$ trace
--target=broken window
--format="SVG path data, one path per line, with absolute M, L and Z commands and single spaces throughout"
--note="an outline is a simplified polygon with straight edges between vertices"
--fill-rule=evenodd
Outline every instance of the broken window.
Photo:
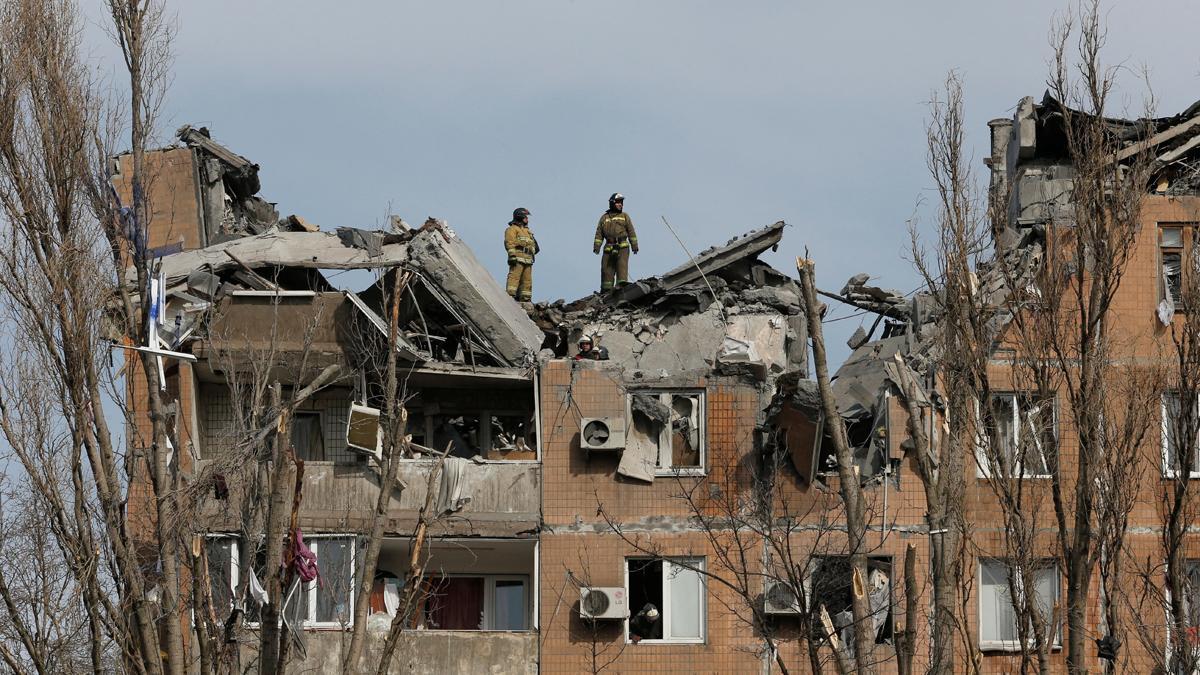
M 288 623 L 307 627 L 340 628 L 352 624 L 356 537 L 350 536 L 322 536 L 304 537 L 304 542 L 316 556 L 320 576 L 312 582 L 295 581 L 283 591 L 283 612 Z M 219 580 L 214 573 L 214 560 L 219 560 L 222 567 L 228 564 L 229 593 L 230 601 L 240 595 L 245 599 L 246 620 L 252 626 L 259 622 L 261 615 L 260 605 L 250 597 L 249 579 L 239 579 L 240 556 L 252 556 L 250 568 L 264 586 L 266 577 L 265 541 L 245 545 L 235 537 L 211 538 L 208 543 L 210 575 L 218 618 L 222 618 L 217 600 L 217 587 L 225 588 L 223 580 Z
M 988 402 L 989 410 L 987 424 L 981 426 L 986 435 L 981 441 L 980 467 L 984 476 L 1001 475 L 1032 477 L 1041 477 L 1049 475 L 1049 466 L 1044 442 L 1048 434 L 1052 436 L 1054 432 L 1054 407 L 1051 400 L 1024 393 L 998 393 L 991 395 Z M 985 451 L 983 444 L 988 444 L 994 450 L 990 453 Z
M 405 404 L 409 411 L 408 432 L 412 437 L 414 454 L 442 453 L 449 446 L 449 455 L 469 459 L 476 457 L 492 460 L 537 460 L 537 438 L 534 397 L 532 387 L 515 387 L 493 388 L 456 386 L 452 387 L 430 387 L 417 390 Z
M 1023 574 L 1020 569 L 1013 569 L 1005 560 L 980 560 L 979 628 L 981 649 L 994 650 L 1016 651 L 1021 649 L 1018 625 L 1018 614 L 1014 608 L 1014 586 L 1017 593 L 1015 597 L 1018 605 L 1023 604 L 1025 596 L 1021 595 L 1027 587 L 1033 592 L 1036 605 L 1043 622 L 1054 621 L 1053 610 L 1058 605 L 1059 583 L 1057 566 L 1051 564 L 1039 567 Z M 1061 631 L 1055 621 L 1052 642 L 1054 646 L 1061 646 Z M 1015 584 L 1010 585 L 1009 573 L 1014 575 Z
M 1177 308 L 1182 306 L 1181 295 L 1183 276 L 1183 257 L 1185 249 L 1185 239 L 1190 239 L 1191 229 L 1175 226 L 1170 227 L 1160 227 L 1159 232 L 1160 245 L 1161 277 L 1160 283 L 1164 285 L 1163 291 L 1168 294 L 1170 299 Z
M 291 441 L 298 457 L 306 461 L 328 461 L 341 464 L 362 463 L 363 456 L 347 447 L 346 436 L 343 432 L 348 423 L 350 403 L 350 390 L 340 387 L 331 387 L 317 392 L 302 404 L 292 417 Z M 201 456 L 206 459 L 216 458 L 226 453 L 234 452 L 256 435 L 262 425 L 273 423 L 274 415 L 264 402 L 256 409 L 250 392 L 240 389 L 232 394 L 230 385 L 223 383 L 206 383 L 200 387 L 199 397 L 202 408 L 200 431 L 203 440 Z M 292 394 L 291 388 L 284 388 L 284 399 L 289 400 Z
M 652 460 L 656 473 L 703 472 L 705 465 L 705 417 L 703 392 L 640 391 L 630 395 L 629 407 L 631 422 L 625 453 L 642 453 L 648 465 Z
M 856 585 L 849 556 L 840 555 L 817 557 L 810 579 L 810 606 L 816 610 L 813 616 L 816 623 L 813 630 L 824 636 L 820 608 L 824 607 L 835 628 L 844 647 L 852 651 L 854 646 L 852 603 Z M 870 557 L 868 561 L 864 592 L 868 594 L 875 644 L 891 643 L 893 635 L 892 597 L 891 592 L 892 561 L 890 557 Z
M 489 458 L 536 459 L 536 431 L 533 416 L 526 414 L 491 414 L 490 441 Z
M 359 450 L 374 456 L 377 460 L 381 458 L 382 430 L 380 423 L 380 410 L 362 405 L 352 404 L 348 418 L 346 441 L 349 448 L 353 450 Z
M 703 574 L 704 558 L 649 559 L 629 557 L 626 561 L 626 574 L 630 617 L 626 623 L 628 639 L 633 642 L 653 641 L 666 642 L 703 642 L 705 638 L 706 610 L 705 586 Z
M 455 576 L 430 579 L 426 584 L 426 595 L 423 601 L 424 628 L 432 630 L 492 630 L 523 631 L 529 628 L 529 597 L 527 577 L 514 575 Z
M 480 415 L 438 415 L 433 418 L 434 426 L 432 438 L 433 442 L 432 448 L 439 451 L 450 445 L 449 455 L 468 459 L 478 455 L 482 455 L 480 440 L 481 434 Z
M 1162 396 L 1162 420 L 1161 431 L 1164 475 L 1174 478 L 1185 468 L 1189 470 L 1190 477 L 1200 477 L 1200 420 L 1200 400 L 1193 405 L 1193 416 L 1191 420 L 1183 419 L 1183 412 L 1181 398 L 1178 392 L 1168 392 Z M 1183 462 L 1190 459 L 1190 467 L 1185 467 Z M 1192 440 L 1187 439 L 1189 427 L 1191 430 Z

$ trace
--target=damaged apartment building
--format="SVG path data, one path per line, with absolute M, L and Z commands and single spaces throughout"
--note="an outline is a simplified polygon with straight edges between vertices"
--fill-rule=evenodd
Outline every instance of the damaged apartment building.
M 163 359 L 185 474 L 204 490 L 192 529 L 206 540 L 213 596 L 220 608 L 244 608 L 244 652 L 257 646 L 249 570 L 264 565 L 262 537 L 249 536 L 234 467 L 257 435 L 254 382 L 279 382 L 286 391 L 304 387 L 333 364 L 340 374 L 303 404 L 289 429 L 296 456 L 305 462 L 297 525 L 322 569 L 323 584 L 296 585 L 282 601 L 300 650 L 292 655 L 298 671 L 340 672 L 358 563 L 380 487 L 377 424 L 388 328 L 383 296 L 398 274 L 406 275 L 396 351 L 411 441 L 392 494 L 367 624 L 372 641 L 386 632 L 412 551 L 412 534 L 427 498 L 438 515 L 430 531 L 427 595 L 405 631 L 391 672 L 585 672 L 601 662 L 616 672 L 773 672 L 777 658 L 799 673 L 811 663 L 800 638 L 814 634 L 818 607 L 846 643 L 852 582 L 842 537 L 817 535 L 838 531 L 832 446 L 806 356 L 809 338 L 799 282 L 763 261 L 789 230 L 783 222 L 752 230 L 656 276 L 575 301 L 521 306 L 511 299 L 449 224 L 432 218 L 416 229 L 395 218 L 387 231 L 315 226 L 299 216 L 283 216 L 259 194 L 258 167 L 213 140 L 205 129 L 182 128 L 178 146 L 153 152 L 147 161 L 158 172 L 145 248 L 156 263 L 159 346 L 189 358 Z M 848 275 L 844 288 L 821 296 L 868 312 L 831 384 L 870 506 L 868 592 L 882 672 L 894 672 L 904 550 L 918 548 L 917 577 L 925 577 L 930 527 L 907 433 L 900 383 L 915 383 L 922 409 L 940 410 L 934 347 L 941 309 L 937 296 L 881 288 L 866 274 Z M 1175 117 L 1109 124 L 1126 148 L 1116 162 L 1150 150 L 1157 159 L 1129 278 L 1120 290 L 1121 334 L 1149 356 L 1170 339 L 1183 258 L 1192 255 L 1200 209 L 1197 198 L 1200 119 L 1196 106 Z M 1072 171 L 1061 116 L 1076 113 L 1048 98 L 1021 100 L 1012 119 L 992 121 L 991 178 L 1011 195 L 1008 218 L 994 233 L 995 258 L 977 270 L 978 288 L 996 309 L 987 330 L 998 339 L 1012 320 L 1012 285 L 1023 289 L 1043 258 L 1050 224 L 1069 209 Z M 794 547 L 805 550 L 804 597 L 779 582 L 765 547 L 756 548 L 749 601 L 716 579 L 730 575 L 729 556 L 699 524 L 719 502 L 753 508 L 758 471 L 773 458 L 783 458 L 779 498 L 802 521 Z M 986 476 L 971 467 L 967 502 L 978 548 L 965 625 L 983 656 L 984 673 L 1011 670 L 1017 645 L 1003 559 L 1003 535 Z M 1012 387 L 987 403 L 1010 413 L 1014 435 L 1031 398 Z M 1049 565 L 1036 582 L 1039 597 L 1051 603 L 1063 593 L 1061 572 Z M 608 358 L 577 358 L 576 344 L 586 333 Z M 765 617 L 780 640 L 772 653 L 750 615 Z M 338 290 L 340 275 L 360 275 L 362 291 Z M 438 454 L 449 448 L 444 470 L 431 482 Z
M 1039 310 L 1038 274 L 1042 272 L 1056 233 L 1074 227 L 1076 169 L 1069 152 L 1067 118 L 1085 116 L 1046 94 L 1041 101 L 1027 97 L 1018 102 L 1013 117 L 990 121 L 992 153 L 986 158 L 992 189 L 1007 210 L 993 224 L 990 259 L 977 265 L 973 281 L 986 319 L 981 339 L 992 346 L 987 371 L 991 389 L 987 402 L 993 420 L 986 443 L 1001 444 L 993 454 L 980 447 L 968 462 L 964 517 L 974 551 L 966 563 L 971 585 L 962 619 L 981 673 L 1013 672 L 1021 668 L 1020 626 L 1013 608 L 1003 515 L 989 480 L 1008 471 L 1028 484 L 1027 510 L 1058 460 L 1070 466 L 1078 449 L 1072 433 L 1062 435 L 1057 460 L 1027 438 L 1033 419 L 1051 419 L 1055 436 L 1069 427 L 1063 391 L 1049 397 L 1029 391 L 1014 373 L 1014 343 L 1009 340 L 1017 312 Z M 917 579 L 929 574 L 924 557 L 940 524 L 927 522 L 923 488 L 914 464 L 904 392 L 911 389 L 928 425 L 934 455 L 945 440 L 947 404 L 937 350 L 942 298 L 923 292 L 907 294 L 873 285 L 867 273 L 853 274 L 839 293 L 822 292 L 829 299 L 866 311 L 870 320 L 847 341 L 852 354 L 835 372 L 831 387 L 872 506 L 870 566 L 883 569 L 902 559 L 905 546 L 917 547 Z M 1200 109 L 1198 102 L 1176 116 L 1148 119 L 1102 119 L 1103 132 L 1114 147 L 1118 171 L 1132 176 L 1134 162 L 1147 162 L 1138 229 L 1111 314 L 1109 338 L 1126 362 L 1169 367 L 1176 356 L 1173 340 L 1186 325 L 1180 295 L 1191 260 L 1195 260 L 1200 209 Z M 1173 437 L 1176 394 L 1165 390 L 1139 454 L 1128 461 L 1146 463 L 1135 475 L 1138 506 L 1130 512 L 1128 546 L 1149 565 L 1163 565 L 1162 516 L 1152 505 L 1168 489 L 1184 452 L 1196 452 L 1197 442 Z M 768 414 L 767 427 L 779 431 L 801 483 L 819 486 L 836 476 L 836 460 L 814 381 L 784 377 Z M 1171 629 L 1159 608 L 1129 621 L 1145 634 L 1138 641 L 1126 634 L 1124 645 L 1103 640 L 1107 632 L 1099 601 L 1088 608 L 1087 667 L 1097 671 L 1114 664 L 1120 672 L 1154 672 L 1161 656 L 1146 652 L 1150 644 L 1166 644 Z M 1066 572 L 1052 545 L 1046 545 L 1031 584 L 1034 601 L 1047 613 L 1060 612 L 1049 643 L 1049 667 L 1066 670 L 1066 623 L 1061 613 L 1066 594 Z M 1034 524 L 1041 532 L 1054 532 L 1056 524 L 1048 502 Z M 1200 569 L 1200 549 L 1188 543 L 1185 557 L 1189 576 Z M 1200 583 L 1187 588 L 1191 607 L 1200 606 Z M 1121 572 L 1135 586 L 1141 579 L 1132 568 Z M 1105 646 L 1117 653 L 1113 664 L 1100 657 Z M 894 672 L 895 661 L 883 664 L 882 672 Z M 963 668 L 970 654 L 958 648 Z M 916 653 L 917 668 L 926 654 Z
M 153 263 L 153 282 L 143 296 L 157 307 L 155 350 L 180 357 L 160 359 L 169 411 L 180 444 L 178 464 L 199 497 L 192 533 L 203 538 L 214 608 L 242 622 L 244 664 L 253 663 L 265 546 L 244 484 L 270 403 L 269 385 L 279 383 L 286 398 L 335 366 L 337 375 L 301 403 L 288 429 L 293 452 L 304 464 L 295 528 L 319 561 L 321 583 L 295 583 L 281 599 L 285 629 L 294 634 L 296 668 L 338 673 L 354 608 L 352 588 L 380 486 L 380 407 L 388 329 L 383 292 L 405 274 L 395 347 L 411 439 L 392 494 L 367 624 L 371 640 L 383 640 L 411 554 L 413 530 L 428 497 L 436 514 L 427 545 L 427 592 L 403 636 L 393 672 L 527 672 L 577 671 L 579 626 L 626 626 L 580 605 L 581 586 L 563 587 L 565 564 L 573 579 L 592 578 L 596 590 L 625 586 L 627 574 L 640 580 L 629 598 L 662 607 L 664 632 L 627 656 L 630 665 L 662 657 L 650 644 L 709 643 L 706 652 L 725 650 L 710 638 L 708 604 L 703 578 L 642 557 L 626 555 L 598 526 L 597 499 L 636 527 L 660 520 L 664 545 L 695 540 L 673 495 L 680 477 L 692 482 L 754 458 L 765 411 L 783 374 L 805 376 L 807 335 L 797 282 L 759 260 L 759 253 L 778 247 L 787 226 L 777 222 L 708 250 L 675 269 L 600 296 L 523 308 L 511 299 L 447 222 L 431 218 L 416 229 L 396 218 L 385 231 L 339 227 L 326 231 L 296 215 L 282 216 L 259 192 L 258 166 L 213 140 L 206 128 L 178 131 L 179 145 L 151 152 L 147 163 L 155 173 L 151 223 L 139 244 Z M 609 354 L 607 360 L 575 359 L 575 343 L 586 332 Z M 116 159 L 116 191 L 128 201 L 128 156 Z M 341 290 L 332 282 L 340 275 L 361 275 L 363 291 Z M 596 557 L 583 569 L 576 557 L 582 547 Z M 145 392 L 134 385 L 127 393 L 135 409 Z M 447 455 L 435 481 L 429 480 L 444 449 Z M 712 556 L 687 543 L 688 557 Z M 614 645 L 631 639 L 623 627 Z

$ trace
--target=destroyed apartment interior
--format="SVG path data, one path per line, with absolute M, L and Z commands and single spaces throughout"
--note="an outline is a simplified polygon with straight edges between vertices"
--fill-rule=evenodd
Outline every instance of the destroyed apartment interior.
M 196 515 L 186 526 L 202 545 L 212 617 L 247 672 L 253 669 L 263 603 L 279 606 L 295 672 L 341 673 L 354 617 L 366 615 L 368 651 L 381 649 L 409 587 L 419 587 L 414 607 L 406 607 L 391 672 L 459 672 L 570 673 L 587 671 L 601 652 L 617 672 L 651 672 L 667 665 L 702 672 L 778 672 L 780 663 L 832 665 L 855 655 L 854 603 L 865 595 L 880 672 L 894 672 L 907 626 L 902 599 L 907 550 L 926 552 L 931 533 L 907 421 L 912 409 L 927 417 L 932 447 L 944 442 L 945 401 L 937 370 L 944 309 L 936 293 L 890 289 L 855 269 L 837 292 L 818 289 L 818 314 L 843 306 L 866 316 L 828 380 L 869 518 L 867 579 L 852 573 L 840 519 L 837 429 L 828 418 L 811 353 L 810 325 L 798 270 L 779 270 L 762 260 L 801 230 L 781 221 L 751 228 L 654 275 L 570 302 L 517 303 L 448 222 L 432 216 L 416 227 L 395 216 L 384 230 L 318 226 L 300 215 L 284 215 L 260 191 L 259 166 L 218 142 L 208 129 L 183 126 L 175 145 L 149 152 L 146 160 L 159 175 L 149 199 L 154 216 L 138 249 L 151 264 L 148 287 L 134 292 L 154 309 L 154 344 L 125 349 L 133 370 L 137 348 L 155 353 L 177 448 L 172 448 Z M 986 337 L 999 345 L 1013 321 L 1012 298 L 1027 290 L 1046 254 L 1048 228 L 1070 211 L 1073 169 L 1063 136 L 1063 116 L 1079 114 L 1049 97 L 1020 100 L 1012 117 L 991 122 L 991 186 L 1011 194 L 1004 225 L 992 232 L 994 256 L 976 269 L 977 289 L 993 309 Z M 1121 289 L 1128 338 L 1158 345 L 1177 318 L 1184 260 L 1193 253 L 1200 168 L 1200 103 L 1173 118 L 1105 121 L 1128 146 L 1115 161 L 1156 154 L 1131 274 L 1147 278 Z M 965 488 L 978 531 L 974 590 L 964 617 L 986 672 L 1006 672 L 1019 646 L 1000 529 L 982 463 Z M 297 398 L 286 435 L 297 474 L 287 534 L 313 554 L 320 581 L 297 580 L 274 598 L 263 587 L 268 561 L 263 499 L 254 493 L 273 460 L 260 448 L 284 401 Z M 774 513 L 805 560 L 789 573 L 770 571 L 786 563 L 765 544 L 720 551 L 717 542 L 737 542 L 726 522 L 758 509 Z M 1025 414 L 1045 403 L 1011 382 L 989 399 L 1001 436 L 1017 447 Z M 384 426 L 391 377 L 407 417 L 394 483 L 385 485 Z M 368 610 L 354 606 L 378 505 L 386 507 Z M 145 484 L 129 502 L 130 521 L 153 532 L 152 490 Z M 746 590 L 715 580 L 732 574 L 730 551 L 755 557 Z M 1035 582 L 1038 603 L 1058 603 L 1062 570 L 1050 566 Z M 128 201 L 129 154 L 113 159 L 115 192 Z M 1017 476 L 1046 475 L 1046 459 L 1021 454 Z M 144 415 L 146 390 L 130 383 L 126 403 Z M 604 355 L 576 359 L 583 335 Z M 1062 659 L 1061 635 L 1048 657 Z M 421 579 L 405 578 L 419 559 Z M 131 429 L 131 445 L 150 432 Z M 764 506 L 760 483 L 773 483 Z

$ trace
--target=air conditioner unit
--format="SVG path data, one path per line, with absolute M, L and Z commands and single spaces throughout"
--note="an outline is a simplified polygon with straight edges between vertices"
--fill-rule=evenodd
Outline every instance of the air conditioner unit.
M 801 611 L 799 597 L 790 585 L 783 581 L 775 579 L 769 579 L 765 582 L 764 593 L 764 613 L 770 615 L 799 615 Z
M 600 620 L 622 620 L 628 618 L 628 604 L 626 590 L 620 587 L 585 587 L 581 589 L 580 606 L 580 616 L 585 619 Z
M 383 430 L 380 424 L 380 410 L 357 404 L 352 404 L 349 412 L 346 436 L 348 449 L 367 454 L 381 462 L 381 455 Z
M 591 451 L 613 451 L 623 449 L 625 445 L 625 419 L 621 417 L 605 417 L 593 418 L 583 417 L 581 421 L 580 444 L 582 448 Z

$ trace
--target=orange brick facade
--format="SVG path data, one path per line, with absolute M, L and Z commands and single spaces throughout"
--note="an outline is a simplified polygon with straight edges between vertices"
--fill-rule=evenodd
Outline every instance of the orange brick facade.
M 659 388 L 704 392 L 706 471 L 704 476 L 660 476 L 651 484 L 618 476 L 619 454 L 585 453 L 579 442 L 581 417 L 626 416 L 629 391 L 645 386 L 592 363 L 555 360 L 542 366 L 539 372 L 541 507 L 534 623 L 539 645 L 537 669 L 545 673 L 579 673 L 604 665 L 606 672 L 671 672 L 726 673 L 779 672 L 740 596 L 711 577 L 706 583 L 702 644 L 632 644 L 621 621 L 590 623 L 579 618 L 579 585 L 625 586 L 625 559 L 639 555 L 638 548 L 613 532 L 606 516 L 634 541 L 665 556 L 703 558 L 712 576 L 727 575 L 709 538 L 695 526 L 693 509 L 681 495 L 688 491 L 705 516 L 719 516 L 721 500 L 751 496 L 753 470 L 762 455 L 761 423 L 771 386 L 732 376 L 710 376 Z M 893 621 L 898 632 L 902 627 L 904 549 L 914 545 L 921 598 L 915 664 L 919 672 L 927 663 L 929 633 L 926 612 L 932 595 L 927 583 L 929 551 L 924 492 L 912 458 L 904 453 L 905 417 L 899 398 L 891 397 L 886 435 L 890 456 L 898 461 L 896 472 L 867 488 L 871 556 L 891 556 Z M 1132 364 L 1143 371 L 1164 365 L 1172 349 L 1170 329 L 1160 325 L 1154 311 L 1161 294 L 1158 228 L 1161 223 L 1200 223 L 1200 199 L 1153 196 L 1147 200 L 1138 241 L 1113 308 L 1114 352 L 1122 356 L 1115 370 Z M 203 246 L 193 150 L 181 148 L 148 155 L 156 173 L 149 247 L 180 243 L 185 250 Z M 1139 455 L 1128 459 L 1142 466 L 1137 491 L 1140 497 L 1130 515 L 1129 557 L 1140 565 L 1161 563 L 1161 503 L 1170 483 L 1162 478 L 1159 426 L 1154 423 Z M 824 534 L 796 535 L 791 546 L 810 555 L 841 554 L 846 541 L 837 528 L 841 517 L 834 478 L 826 488 L 805 485 L 785 466 L 779 502 L 815 531 L 826 520 Z M 991 488 L 968 461 L 965 516 L 974 557 L 966 563 L 972 590 L 978 585 L 978 559 L 1004 556 L 1004 517 Z M 201 444 L 197 415 L 199 384 L 192 366 L 184 364 L 168 367 L 169 397 L 179 405 L 177 456 L 184 471 L 191 471 L 191 449 Z M 152 493 L 140 472 L 131 488 L 130 519 L 135 530 L 153 531 Z M 1054 557 L 1053 515 L 1045 479 L 1027 479 L 1033 505 L 1046 528 L 1042 538 L 1047 558 Z M 802 640 L 783 640 L 779 654 L 791 672 L 811 672 Z M 1120 670 L 1148 673 L 1151 661 L 1135 639 L 1125 640 Z M 984 651 L 982 673 L 1013 673 L 1020 665 L 1019 655 Z M 1059 414 L 1057 424 L 1066 475 L 1070 475 L 1075 436 L 1068 415 Z M 329 512 L 328 518 L 307 521 L 315 530 L 346 531 L 349 518 Z M 967 639 L 978 642 L 979 605 L 973 594 L 966 606 Z M 143 377 L 129 377 L 128 401 L 137 409 L 146 398 Z M 1101 636 L 1099 582 L 1094 581 L 1088 621 Z M 996 357 L 988 373 L 999 388 L 1011 379 L 1009 364 Z M 879 673 L 896 673 L 894 646 L 881 645 Z M 797 618 L 775 618 L 782 635 L 795 637 L 805 628 Z M 128 434 L 131 450 L 149 437 L 149 424 L 143 419 Z M 1065 651 L 1056 648 L 1051 657 L 1055 668 L 1065 667 Z M 761 559 L 747 561 L 746 570 L 758 573 Z M 1104 667 L 1091 649 L 1090 668 Z M 130 371 L 138 369 L 138 359 L 128 359 Z M 127 201 L 128 187 L 118 190 Z
M 664 555 L 714 557 L 706 537 L 683 523 L 691 511 L 679 494 L 700 482 L 699 495 L 715 489 L 749 492 L 743 467 L 756 452 L 755 429 L 760 394 L 754 386 L 713 377 L 693 384 L 707 392 L 709 474 L 703 478 L 660 478 L 650 485 L 616 476 L 616 458 L 588 455 L 578 446 L 579 418 L 613 414 L 624 409 L 626 392 L 616 379 L 584 366 L 555 361 L 544 368 L 541 383 L 544 486 L 540 589 L 541 670 L 547 673 L 587 672 L 594 654 L 614 672 L 778 672 L 764 655 L 763 644 L 745 618 L 744 601 L 709 579 L 705 644 L 628 644 L 621 624 L 596 628 L 577 618 L 578 591 L 566 572 L 597 586 L 623 586 L 625 558 L 638 552 L 611 532 L 596 512 L 601 508 L 639 542 L 652 542 Z M 916 546 L 921 616 L 915 662 L 919 671 L 927 664 L 929 634 L 925 610 L 932 598 L 927 581 L 929 552 L 924 492 L 913 461 L 900 446 L 907 436 L 900 398 L 889 401 L 888 445 L 892 458 L 902 458 L 895 478 L 868 488 L 871 555 L 891 556 L 894 565 L 892 599 L 898 631 L 902 626 L 904 549 L 911 543 Z M 1165 366 L 1171 350 L 1170 330 L 1159 323 L 1154 310 L 1161 296 L 1158 227 L 1162 223 L 1200 223 L 1200 199 L 1151 196 L 1146 201 L 1142 228 L 1113 309 L 1114 353 L 1120 356 L 1114 370 L 1136 363 L 1141 370 Z M 1162 563 L 1160 533 L 1162 496 L 1171 483 L 1163 478 L 1159 424 L 1157 412 L 1140 454 L 1129 459 L 1141 465 L 1138 499 L 1129 519 L 1129 559 L 1140 567 Z M 969 639 L 978 644 L 979 559 L 1004 557 L 1004 517 L 995 495 L 972 461 L 967 466 L 966 518 L 974 557 L 966 565 L 972 591 L 965 618 Z M 837 517 L 837 506 L 828 491 L 804 487 L 790 474 L 784 494 L 793 513 Z M 1054 517 L 1047 479 L 1028 478 L 1029 509 L 1045 528 L 1040 540 L 1048 559 L 1055 558 Z M 1118 670 L 1148 673 L 1153 663 L 1131 633 L 1122 647 Z M 1072 475 L 1076 439 L 1068 415 L 1060 411 L 1056 422 L 1066 477 Z M 1020 669 L 1020 655 L 1001 651 L 981 652 L 983 673 L 1009 673 Z M 797 640 L 783 644 L 781 652 L 791 672 L 810 672 L 807 655 Z M 1102 636 L 1099 579 L 1094 577 L 1087 615 L 1097 637 Z M 1011 367 L 1000 353 L 989 368 L 995 389 L 1012 386 Z M 897 672 L 892 646 L 880 646 L 880 673 Z M 1055 648 L 1050 656 L 1053 668 L 1065 668 L 1065 648 Z M 1089 668 L 1105 667 L 1088 638 Z M 1164 618 L 1139 616 L 1153 630 L 1165 631 Z M 829 536 L 821 545 L 834 554 L 845 542 Z M 1124 583 L 1135 583 L 1132 569 L 1125 569 Z M 1065 583 L 1059 575 L 1060 602 L 1065 596 Z M 1124 607 L 1125 618 L 1133 620 L 1132 608 Z M 1200 545 L 1194 545 L 1194 557 L 1200 557 Z M 795 547 L 813 546 L 797 540 Z

